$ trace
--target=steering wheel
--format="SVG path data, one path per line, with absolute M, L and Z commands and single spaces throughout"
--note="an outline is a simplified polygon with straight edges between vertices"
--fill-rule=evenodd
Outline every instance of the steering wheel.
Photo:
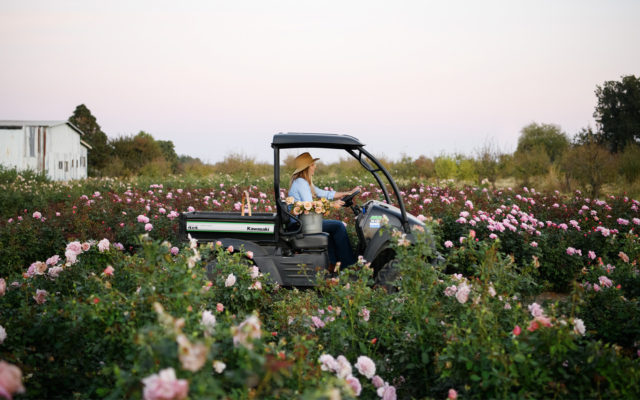
M 360 190 L 358 189 L 352 193 L 341 198 L 340 200 L 344 202 L 344 206 L 342 207 L 349 207 L 353 204 L 353 200 L 356 196 L 360 194 Z

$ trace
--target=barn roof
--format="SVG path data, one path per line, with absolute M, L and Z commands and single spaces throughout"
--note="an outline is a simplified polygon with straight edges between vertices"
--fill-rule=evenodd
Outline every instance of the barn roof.
M 19 129 L 26 126 L 43 127 L 53 127 L 65 124 L 69 125 L 72 129 L 79 133 L 82 136 L 86 135 L 82 131 L 70 122 L 63 120 L 0 120 L 0 129 Z

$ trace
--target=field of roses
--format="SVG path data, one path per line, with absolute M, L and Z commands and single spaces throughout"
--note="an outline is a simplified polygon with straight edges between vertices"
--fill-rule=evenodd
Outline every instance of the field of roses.
M 181 243 L 177 236 L 177 215 L 185 210 L 239 210 L 242 192 L 248 189 L 255 212 L 274 212 L 272 182 L 264 178 L 219 176 L 206 179 L 168 177 L 163 181 L 96 179 L 56 184 L 20 176 L 0 183 L 0 398 L 33 399 L 142 398 L 146 399 L 275 398 L 331 399 L 552 398 L 640 398 L 640 363 L 640 216 L 638 200 L 622 197 L 587 198 L 581 194 L 541 193 L 532 188 L 440 187 L 417 181 L 400 182 L 406 209 L 428 224 L 410 247 L 403 240 L 395 245 L 399 277 L 393 290 L 376 287 L 367 259 L 330 276 L 318 275 L 318 288 L 304 290 L 277 287 L 252 264 L 252 253 L 215 244 Z M 318 177 L 317 185 L 342 189 L 362 185 L 360 202 L 381 197 L 380 189 L 361 179 Z M 352 212 L 340 209 L 332 216 L 343 220 L 355 241 Z M 205 262 L 216 257 L 219 269 L 210 281 L 204 271 Z

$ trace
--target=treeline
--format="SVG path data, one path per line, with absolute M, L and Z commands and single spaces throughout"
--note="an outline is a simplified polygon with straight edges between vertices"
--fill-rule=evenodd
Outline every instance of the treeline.
M 399 179 L 417 177 L 434 180 L 438 183 L 452 179 L 469 183 L 496 185 L 500 181 L 511 180 L 512 184 L 531 185 L 545 189 L 568 191 L 581 188 L 594 197 L 598 196 L 605 185 L 614 185 L 631 193 L 640 194 L 640 78 L 632 75 L 622 77 L 620 81 L 608 81 L 595 89 L 597 104 L 593 115 L 597 124 L 595 128 L 585 127 L 571 137 L 557 125 L 534 122 L 522 128 L 516 151 L 512 153 L 503 152 L 493 143 L 487 142 L 472 155 L 459 154 L 412 158 L 404 155 L 400 160 L 382 159 L 384 165 Z M 89 154 L 89 176 L 123 176 L 142 175 L 155 177 L 170 174 L 187 174 L 201 176 L 218 173 L 234 175 L 240 172 L 252 176 L 272 176 L 271 163 L 258 162 L 252 157 L 240 154 L 231 154 L 216 164 L 206 164 L 199 159 L 184 155 L 178 156 L 171 141 L 156 140 L 146 132 L 109 140 L 85 105 L 79 105 L 69 120 L 87 135 L 83 138 L 93 147 Z M 343 159 L 335 163 L 323 165 L 319 172 L 333 176 L 347 175 L 360 176 L 364 172 L 355 159 Z M 293 169 L 293 155 L 283 161 L 285 168 Z

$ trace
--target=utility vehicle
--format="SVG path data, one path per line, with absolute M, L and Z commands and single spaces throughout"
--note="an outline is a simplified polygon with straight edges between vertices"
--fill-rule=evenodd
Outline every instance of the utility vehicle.
M 274 153 L 274 185 L 273 190 L 276 209 L 275 213 L 255 213 L 251 216 L 243 215 L 239 212 L 222 212 L 200 211 L 182 213 L 179 219 L 180 236 L 184 241 L 190 236 L 200 242 L 220 241 L 224 246 L 253 252 L 253 261 L 262 273 L 268 273 L 272 280 L 283 286 L 314 286 L 318 271 L 329 269 L 328 248 L 328 233 L 304 234 L 299 218 L 291 214 L 281 194 L 280 181 L 280 153 L 282 149 L 305 148 L 319 148 L 343 150 L 356 159 L 376 180 L 386 201 L 370 200 L 359 206 L 353 201 L 360 191 L 342 198 L 345 208 L 350 208 L 355 215 L 355 229 L 357 236 L 356 253 L 372 264 L 375 281 L 385 285 L 395 278 L 394 263 L 395 254 L 391 245 L 393 231 L 404 234 L 407 241 L 413 241 L 412 230 L 424 228 L 424 223 L 417 218 L 407 213 L 397 185 L 385 167 L 371 154 L 357 138 L 346 135 L 319 133 L 280 133 L 273 136 L 272 146 Z M 216 260 L 209 260 L 206 268 L 209 275 L 213 274 L 216 268 Z M 397 206 L 392 205 L 391 197 L 382 177 L 386 179 L 393 192 Z

